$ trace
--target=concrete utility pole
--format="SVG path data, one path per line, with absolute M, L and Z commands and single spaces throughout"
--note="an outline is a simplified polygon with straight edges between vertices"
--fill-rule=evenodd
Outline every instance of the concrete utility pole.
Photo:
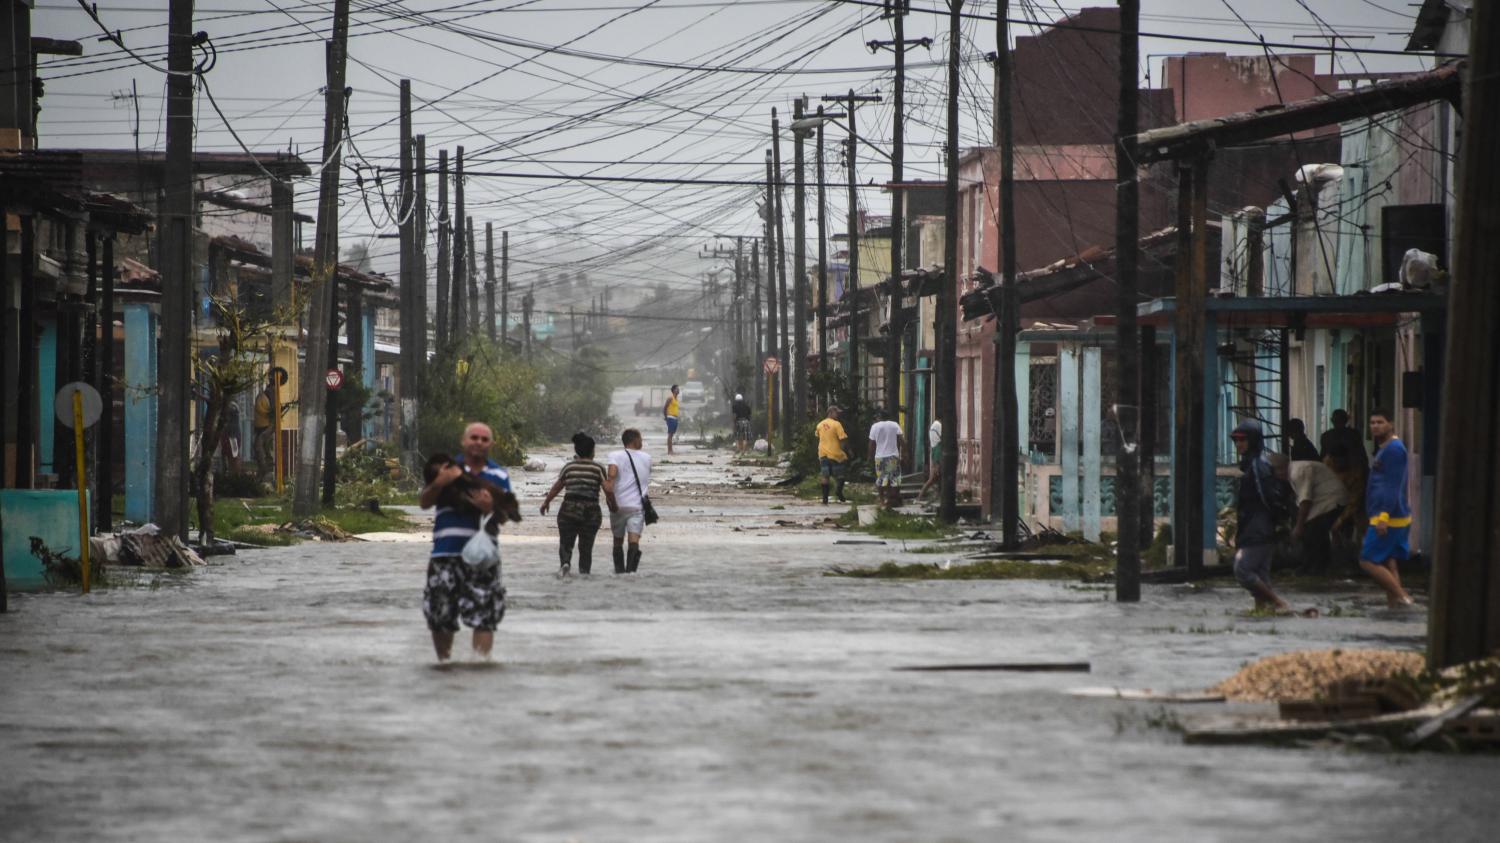
M 845 295 L 850 300 L 848 334 L 850 387 L 857 401 L 862 400 L 861 386 L 863 369 L 860 359 L 860 343 L 862 328 L 857 294 L 860 286 L 859 265 L 859 216 L 856 168 L 858 138 L 857 134 L 856 109 L 859 104 L 881 102 L 879 94 L 858 95 L 851 89 L 844 95 L 822 97 L 824 101 L 838 101 L 844 103 L 849 125 L 849 135 L 846 145 L 846 166 L 848 174 L 848 205 L 847 234 L 849 255 L 847 260 L 848 276 Z
M 780 414 L 783 447 L 792 447 L 791 378 L 792 366 L 788 338 L 790 332 L 788 306 L 787 259 L 784 240 L 784 195 L 785 180 L 782 172 L 779 130 L 776 111 L 773 107 L 772 121 L 774 169 L 776 180 L 775 201 L 776 239 L 778 287 L 779 332 L 778 345 L 780 362 L 780 390 L 778 407 Z
M 1140 598 L 1140 548 L 1151 536 L 1140 536 L 1140 506 L 1151 507 L 1154 496 L 1139 483 L 1139 404 L 1151 401 L 1154 396 L 1141 394 L 1137 321 L 1138 259 L 1138 179 L 1131 140 L 1138 130 L 1138 104 L 1139 0 L 1120 0 L 1120 68 L 1116 158 L 1116 278 L 1118 295 L 1116 341 L 1118 383 L 1115 413 L 1122 441 L 1116 462 L 1116 504 L 1118 531 L 1116 584 L 1116 602 L 1138 602 Z
M 158 401 L 157 460 L 155 471 L 154 519 L 164 534 L 187 538 L 190 382 L 190 362 L 194 291 L 197 286 L 193 268 L 193 237 L 195 210 L 193 183 L 193 121 L 192 0 L 171 0 L 169 10 L 165 194 L 161 248 L 162 287 Z M 29 446 L 24 464 L 17 453 L 18 475 L 31 475 Z M 23 323 L 30 322 L 34 312 L 23 307 L 21 317 Z M 51 396 L 43 396 L 42 406 L 50 408 Z M 22 277 L 29 289 L 31 279 Z M 23 230 L 23 246 L 28 241 Z M 31 268 L 23 265 L 23 275 Z
M 451 224 L 448 202 L 449 171 L 447 150 L 439 150 L 439 161 L 437 252 L 436 259 L 438 265 L 435 322 L 435 332 L 439 355 L 445 355 L 451 350 L 450 333 L 451 314 L 449 301 L 451 288 L 450 272 Z
M 779 207 L 777 199 L 777 173 L 773 168 L 773 153 L 769 148 L 766 152 L 766 203 L 765 207 L 766 251 L 766 311 L 767 327 L 765 343 L 765 353 L 766 357 L 779 355 L 778 341 L 779 333 L 778 321 L 777 266 L 779 262 L 776 233 L 779 228 Z M 776 393 L 777 373 L 769 374 L 771 385 L 766 389 L 768 420 L 775 421 L 778 404 Z M 768 434 L 768 446 L 772 437 Z M 773 128 L 775 123 L 773 108 Z
M 1494 330 L 1500 315 L 1500 217 L 1500 174 L 1492 155 L 1500 139 L 1500 10 L 1492 3 L 1474 3 L 1471 36 L 1455 226 L 1456 242 L 1449 301 L 1438 475 L 1432 601 L 1429 617 L 1428 664 L 1433 670 L 1488 656 L 1500 649 L 1500 533 L 1495 526 L 1500 516 L 1500 443 L 1495 432 L 1500 425 L 1500 334 Z
M 420 268 L 417 253 L 417 228 L 426 222 L 419 215 L 416 203 L 411 116 L 411 81 L 403 78 L 400 82 L 400 199 L 399 203 L 400 259 L 400 337 L 401 353 L 398 370 L 403 409 L 402 452 L 411 453 L 417 448 L 406 415 L 406 398 L 417 399 L 420 361 L 420 345 L 418 334 L 425 331 L 425 311 L 420 307 L 419 286 L 424 283 L 419 273 Z
M 508 262 L 508 229 L 502 232 L 501 271 L 501 298 L 500 321 L 500 335 L 503 345 L 508 339 L 508 326 L 509 312 L 508 301 L 509 295 Z
M 486 255 L 485 312 L 486 334 L 489 341 L 493 344 L 497 339 L 496 324 L 496 285 L 494 255 L 493 224 L 486 221 L 485 228 Z
M 750 258 L 749 284 L 750 288 L 750 306 L 752 322 L 750 338 L 751 352 L 750 356 L 753 370 L 753 391 L 752 400 L 758 401 L 764 394 L 764 378 L 763 365 L 761 296 L 760 245 L 757 239 L 752 239 L 749 252 Z
M 299 441 L 293 512 L 299 517 L 310 517 L 319 511 L 318 478 L 319 458 L 328 393 L 323 376 L 329 364 L 327 331 L 333 319 L 336 299 L 338 244 L 338 196 L 342 138 L 347 95 L 345 85 L 349 0 L 335 0 L 333 36 L 327 47 L 327 83 L 325 99 L 325 130 L 323 147 L 327 161 L 321 172 L 307 332 L 304 348 L 305 360 L 299 385 Z
M 735 246 L 734 281 L 734 297 L 733 308 L 735 321 L 734 348 L 735 357 L 732 371 L 737 377 L 739 361 L 745 357 L 745 334 L 744 255 L 744 237 L 737 237 Z M 739 391 L 744 391 L 744 384 L 738 384 Z
M 1001 273 L 1000 303 L 993 385 L 995 397 L 990 496 L 992 517 L 998 515 L 1004 548 L 1013 549 L 1020 543 L 1018 507 L 1020 430 L 1015 370 L 1017 335 L 1019 328 L 1018 297 L 1015 285 L 1018 258 L 1014 214 L 1014 128 L 1012 116 L 1013 80 L 1009 39 L 1008 0 L 999 0 L 997 12 L 996 95 L 997 140 L 1001 159 L 999 194 Z
M 818 268 L 817 289 L 818 308 L 816 319 L 820 371 L 829 368 L 827 325 L 827 310 L 829 306 L 827 244 L 824 139 L 824 128 L 825 108 L 820 105 L 817 110 L 818 122 L 816 130 L 816 152 L 815 156 L 817 209 L 817 264 Z
M 474 225 L 472 216 L 466 216 L 465 221 L 466 236 L 465 245 L 467 258 L 465 268 L 467 281 L 466 322 L 467 336 L 477 338 L 479 334 L 479 291 L 477 267 L 478 254 L 475 246 Z
M 424 380 L 429 346 L 427 320 L 429 311 L 428 288 L 427 222 L 428 208 L 426 186 L 427 164 L 425 136 L 418 134 L 415 138 L 415 163 L 414 170 L 415 202 L 414 239 L 417 271 L 415 296 L 418 303 L 415 325 L 417 348 L 415 359 L 417 370 L 417 383 L 410 393 L 415 401 L 419 397 Z M 415 405 L 412 409 L 413 452 L 415 448 L 416 437 Z
M 948 0 L 950 9 L 948 56 L 947 125 L 946 149 L 944 278 L 940 289 L 936 311 L 938 347 L 936 370 L 937 413 L 942 425 L 942 441 L 939 519 L 946 523 L 957 522 L 956 475 L 958 464 L 958 438 L 956 380 L 956 306 L 958 275 L 959 206 L 957 172 L 959 156 L 959 123 L 958 94 L 960 84 L 961 0 Z
M 904 36 L 904 20 L 909 11 L 909 0 L 887 0 L 884 16 L 892 19 L 894 41 L 869 41 L 867 45 L 872 51 L 890 47 L 895 57 L 892 130 L 892 168 L 891 261 L 892 273 L 891 318 L 888 324 L 889 344 L 884 363 L 884 378 L 887 385 L 885 407 L 894 420 L 902 409 L 901 390 L 895 387 L 901 372 L 906 322 L 903 304 L 902 274 L 904 270 L 904 253 L 906 226 L 904 215 L 904 192 L 900 185 L 904 179 L 904 113 L 905 53 L 909 48 L 917 46 L 930 47 L 931 40 L 927 38 L 907 40 Z M 917 442 L 918 431 L 907 430 L 909 441 Z M 907 395 L 915 395 L 909 389 Z
M 806 270 L 806 209 L 804 131 L 796 130 L 796 123 L 805 116 L 805 98 L 799 97 L 794 102 L 794 246 L 793 337 L 795 370 L 793 374 L 793 394 L 791 404 L 791 425 L 803 425 L 807 420 L 807 395 L 808 391 L 806 310 L 808 291 L 808 282 Z
M 466 234 L 466 224 L 464 200 L 463 159 L 464 148 L 460 145 L 456 150 L 454 161 L 453 187 L 454 199 L 454 214 L 451 226 L 452 239 L 451 303 L 452 309 L 450 329 L 454 347 L 460 350 L 466 339 L 466 331 L 467 263 L 465 250 Z

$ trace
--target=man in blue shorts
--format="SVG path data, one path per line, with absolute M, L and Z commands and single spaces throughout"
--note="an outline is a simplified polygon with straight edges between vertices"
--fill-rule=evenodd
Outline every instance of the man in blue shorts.
M 1369 430 L 1377 452 L 1370 466 L 1366 488 L 1366 512 L 1368 523 L 1360 555 L 1360 565 L 1386 592 L 1389 605 L 1394 608 L 1413 604 L 1413 600 L 1401 584 L 1397 562 L 1409 558 L 1409 537 L 1411 514 L 1407 493 L 1408 453 L 1402 441 L 1396 436 L 1390 411 L 1378 409 L 1369 415 Z

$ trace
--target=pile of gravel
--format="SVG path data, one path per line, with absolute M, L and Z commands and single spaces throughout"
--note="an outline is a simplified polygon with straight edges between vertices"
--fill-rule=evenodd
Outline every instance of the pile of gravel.
M 1425 668 L 1425 656 L 1415 652 L 1386 650 L 1310 650 L 1284 653 L 1262 659 L 1247 665 L 1231 677 L 1210 688 L 1208 692 L 1221 694 L 1233 701 L 1266 701 L 1312 699 L 1324 696 L 1326 691 L 1341 681 L 1352 679 L 1378 679 L 1402 673 L 1415 676 Z

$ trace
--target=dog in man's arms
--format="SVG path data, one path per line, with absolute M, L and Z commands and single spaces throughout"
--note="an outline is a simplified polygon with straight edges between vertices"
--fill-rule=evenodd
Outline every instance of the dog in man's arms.
M 438 507 L 450 507 L 465 515 L 479 516 L 481 512 L 470 500 L 471 493 L 484 490 L 490 493 L 494 506 L 493 513 L 496 517 L 488 520 L 485 530 L 493 536 L 498 533 L 499 525 L 502 521 L 522 521 L 518 502 L 513 494 L 505 491 L 474 473 L 464 472 L 442 489 L 437 500 Z M 435 454 L 428 459 L 424 468 L 424 483 L 430 485 L 440 470 L 450 465 L 458 465 L 451 457 L 445 454 Z

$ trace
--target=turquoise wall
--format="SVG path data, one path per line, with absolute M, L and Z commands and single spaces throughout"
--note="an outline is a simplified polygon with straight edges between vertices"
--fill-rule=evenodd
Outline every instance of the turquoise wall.
M 0 518 L 3 522 L 3 534 L 0 539 L 4 555 L 5 579 L 10 588 L 18 590 L 39 588 L 45 584 L 41 562 L 30 551 L 30 536 L 39 536 L 53 552 L 69 549 L 68 556 L 77 556 L 79 544 L 78 500 L 77 491 L 0 489 Z

